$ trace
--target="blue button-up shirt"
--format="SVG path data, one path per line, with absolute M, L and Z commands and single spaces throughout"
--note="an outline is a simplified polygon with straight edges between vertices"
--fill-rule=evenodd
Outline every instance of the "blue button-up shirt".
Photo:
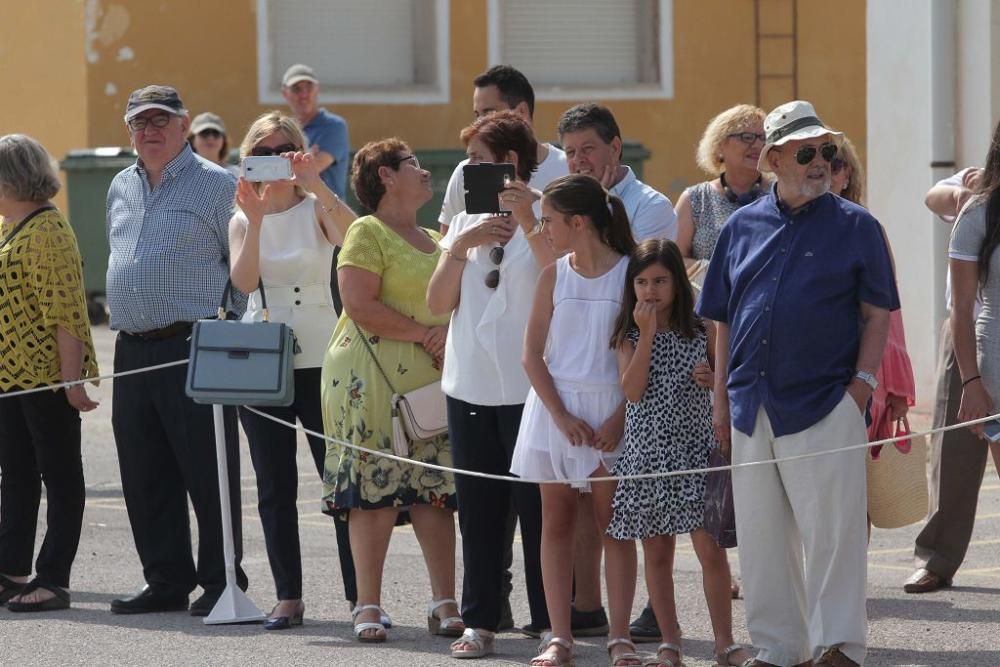
M 159 184 L 151 189 L 141 161 L 114 176 L 107 197 L 107 232 L 110 250 L 106 289 L 112 328 L 133 333 L 158 329 L 179 321 L 193 321 L 215 315 L 229 272 L 228 223 L 234 210 L 235 178 L 230 172 L 199 157 L 186 144 L 181 153 L 164 168 Z M 246 302 L 237 302 L 235 310 L 242 310 Z
M 774 187 L 769 194 L 734 212 L 722 229 L 709 266 L 697 310 L 701 316 L 730 325 L 728 391 L 733 427 L 752 436 L 758 408 L 764 407 L 776 437 L 799 432 L 819 422 L 840 402 L 854 374 L 863 326 L 860 317 L 860 302 L 888 310 L 898 309 L 899 301 L 887 247 L 879 223 L 863 208 L 828 192 L 793 213 L 780 203 Z

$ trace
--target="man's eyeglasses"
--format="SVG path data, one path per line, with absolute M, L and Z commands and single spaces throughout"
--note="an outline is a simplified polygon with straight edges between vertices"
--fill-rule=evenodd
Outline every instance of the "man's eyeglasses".
M 420 169 L 420 165 L 419 161 L 415 155 L 406 155 L 404 156 L 400 156 L 395 158 L 389 163 L 393 169 L 397 169 L 401 163 L 408 160 L 412 160 L 414 166 L 418 169 Z
M 735 133 L 727 134 L 727 138 L 737 138 L 746 145 L 751 145 L 757 141 L 762 143 L 766 143 L 766 137 L 763 133 L 743 132 L 739 132 Z
M 835 175 L 840 173 L 844 169 L 848 166 L 846 160 L 838 157 L 831 161 L 831 174 Z
M 830 143 L 826 143 L 819 147 L 811 146 L 803 146 L 796 151 L 795 156 L 797 163 L 804 166 L 810 164 L 815 158 L 817 153 L 827 162 L 832 162 L 838 153 L 838 149 L 837 145 Z
M 161 129 L 166 127 L 173 117 L 171 114 L 162 113 L 146 117 L 136 117 L 126 122 L 128 126 L 132 131 L 141 131 L 146 129 L 148 125 L 152 125 L 154 128 Z
M 290 143 L 286 143 L 275 147 L 261 146 L 255 146 L 251 151 L 251 155 L 256 157 L 273 156 L 277 156 L 283 153 L 294 152 L 301 150 L 294 144 Z
M 499 266 L 503 260 L 505 251 L 503 246 L 496 246 L 491 249 L 489 255 L 492 262 L 498 267 L 489 272 L 485 278 L 485 285 L 490 289 L 496 289 L 500 281 L 500 273 Z

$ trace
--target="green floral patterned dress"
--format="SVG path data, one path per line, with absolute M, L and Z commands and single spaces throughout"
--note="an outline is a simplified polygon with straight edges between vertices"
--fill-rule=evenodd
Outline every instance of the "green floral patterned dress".
M 339 320 L 323 362 L 321 391 L 325 432 L 328 436 L 353 443 L 368 450 L 392 453 L 391 392 L 359 336 L 355 323 L 344 314 Z M 398 462 L 328 442 L 325 462 L 323 506 L 326 513 L 339 515 L 353 508 L 373 509 L 427 504 L 454 509 L 456 505 L 453 475 Z M 338 262 L 339 267 L 355 266 L 381 276 L 380 300 L 383 304 L 427 326 L 447 325 L 449 316 L 433 317 L 426 306 L 426 291 L 440 254 L 439 247 L 430 253 L 422 253 L 372 215 L 357 219 L 349 228 Z M 404 393 L 440 379 L 440 370 L 433 367 L 431 358 L 419 344 L 381 338 L 361 329 L 397 391 Z M 451 467 L 452 457 L 447 435 L 412 443 L 409 458 Z M 441 235 L 428 231 L 436 243 Z

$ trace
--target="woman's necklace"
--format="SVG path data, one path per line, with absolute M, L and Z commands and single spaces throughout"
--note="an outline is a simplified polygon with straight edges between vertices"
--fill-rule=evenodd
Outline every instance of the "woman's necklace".
M 736 194 L 727 183 L 725 176 L 725 172 L 720 174 L 720 183 L 724 191 L 725 196 L 729 202 L 738 204 L 741 206 L 751 203 L 761 196 L 762 175 L 758 176 L 748 192 L 741 194 Z

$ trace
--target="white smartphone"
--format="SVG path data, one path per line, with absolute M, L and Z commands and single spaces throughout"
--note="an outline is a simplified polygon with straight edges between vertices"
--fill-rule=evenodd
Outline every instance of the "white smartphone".
M 243 159 L 241 165 L 243 178 L 252 182 L 259 182 L 285 180 L 291 179 L 293 175 L 290 160 L 280 156 L 248 156 Z
M 1000 441 L 1000 420 L 993 420 L 983 423 L 983 433 L 987 440 L 991 442 L 996 442 Z

